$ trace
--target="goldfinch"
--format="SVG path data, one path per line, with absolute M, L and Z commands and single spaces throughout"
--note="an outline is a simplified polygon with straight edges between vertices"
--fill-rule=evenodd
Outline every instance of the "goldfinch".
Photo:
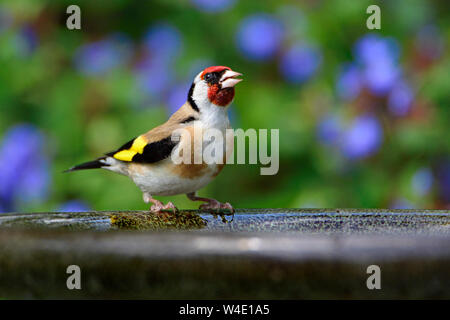
M 171 153 L 189 143 L 193 145 L 195 139 L 202 139 L 201 143 L 204 145 L 203 135 L 192 134 L 193 140 L 181 134 L 176 142 L 172 136 L 175 130 L 184 129 L 192 133 L 196 130 L 218 129 L 225 137 L 230 126 L 227 110 L 235 95 L 235 85 L 241 81 L 238 77 L 243 75 L 224 66 L 213 66 L 205 69 L 196 76 L 189 90 L 186 102 L 163 124 L 131 140 L 118 149 L 95 160 L 72 167 L 68 171 L 102 168 L 127 176 L 143 191 L 143 200 L 147 203 L 152 203 L 150 211 L 156 213 L 169 209 L 178 210 L 171 201 L 164 205 L 152 196 L 166 196 L 184 194 L 192 201 L 204 201 L 199 209 L 228 209 L 234 212 L 233 207 L 228 203 L 222 203 L 214 199 L 200 197 L 196 196 L 196 191 L 210 183 L 220 172 L 225 164 L 218 163 L 208 164 L 204 162 L 176 163 L 172 160 Z M 233 150 L 233 139 L 226 139 L 226 144 L 219 146 L 224 148 L 224 163 Z M 188 148 L 192 153 L 192 159 L 195 148 Z M 207 143 L 216 143 L 215 140 Z

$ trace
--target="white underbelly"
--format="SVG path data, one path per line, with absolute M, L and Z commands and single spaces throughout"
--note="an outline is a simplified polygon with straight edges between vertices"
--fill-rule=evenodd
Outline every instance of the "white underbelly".
M 183 177 L 173 172 L 173 165 L 165 163 L 162 163 L 171 160 L 165 160 L 160 163 L 152 165 L 130 165 L 129 170 L 129 176 L 142 191 L 151 195 L 158 195 L 167 196 L 194 192 L 202 188 L 212 181 L 216 172 L 218 170 L 216 165 L 212 165 L 204 168 L 203 173 L 197 177 Z

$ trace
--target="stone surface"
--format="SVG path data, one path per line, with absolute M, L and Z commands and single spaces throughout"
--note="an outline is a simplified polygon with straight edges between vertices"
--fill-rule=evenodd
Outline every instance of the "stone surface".
M 271 209 L 267 210 L 240 210 L 233 216 L 216 217 L 205 212 L 189 211 L 157 216 L 144 212 L 35 213 L 29 214 L 0 214 L 0 298 L 156 298 L 160 299 L 271 298 L 450 298 L 450 211 L 375 210 Z M 82 290 L 68 290 L 66 286 L 66 267 L 74 264 L 80 266 L 82 273 Z M 367 267 L 372 264 L 380 265 L 382 275 L 382 290 L 367 290 Z

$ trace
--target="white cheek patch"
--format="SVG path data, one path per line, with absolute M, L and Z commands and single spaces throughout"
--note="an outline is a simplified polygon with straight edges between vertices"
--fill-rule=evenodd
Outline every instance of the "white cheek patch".
M 202 105 L 209 104 L 211 103 L 208 98 L 208 91 L 209 87 L 204 81 L 200 81 L 196 83 L 192 96 L 193 100 L 198 104 L 196 105 Z

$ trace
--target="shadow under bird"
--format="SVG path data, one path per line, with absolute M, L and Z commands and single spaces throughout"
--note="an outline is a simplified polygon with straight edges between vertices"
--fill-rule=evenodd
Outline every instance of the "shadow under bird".
M 200 197 L 196 196 L 196 191 L 202 188 L 212 181 L 222 171 L 227 156 L 233 151 L 233 139 L 224 139 L 226 143 L 213 140 L 207 143 L 220 143 L 219 148 L 224 148 L 224 162 L 208 164 L 203 159 L 201 163 L 175 163 L 171 158 L 171 153 L 189 143 L 192 147 L 182 150 L 191 150 L 191 156 L 193 160 L 195 139 L 202 139 L 200 143 L 204 145 L 203 135 L 198 136 L 194 131 L 211 129 L 220 130 L 224 138 L 230 126 L 227 109 L 235 97 L 235 85 L 241 81 L 238 77 L 243 75 L 224 66 L 213 66 L 205 69 L 196 76 L 189 90 L 186 102 L 163 124 L 131 140 L 118 149 L 95 160 L 72 167 L 68 171 L 102 168 L 127 176 L 142 190 L 144 202 L 153 204 L 149 210 L 155 213 L 168 209 L 177 210 L 172 201 L 164 205 L 161 201 L 153 198 L 154 195 L 163 196 L 186 194 L 189 199 L 195 201 L 205 201 L 199 209 L 228 209 L 234 212 L 233 207 L 228 203 L 222 203 L 214 199 Z M 184 129 L 191 133 L 190 137 L 183 135 L 179 136 L 178 141 L 172 138 L 172 134 L 179 129 Z

